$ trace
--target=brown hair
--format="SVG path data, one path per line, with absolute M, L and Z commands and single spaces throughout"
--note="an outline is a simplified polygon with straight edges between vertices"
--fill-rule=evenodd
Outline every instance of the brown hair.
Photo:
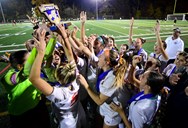
M 183 56 L 185 58 L 186 64 L 187 66 L 188 64 L 188 53 L 183 51 L 184 52 L 181 52 L 177 55 L 179 56 Z
M 113 50 L 105 50 L 105 56 L 106 56 L 105 58 L 108 62 L 109 60 L 109 66 L 113 68 L 114 70 L 114 75 L 116 76 L 115 79 L 114 86 L 118 88 L 121 87 L 122 87 L 123 83 L 126 70 L 127 70 L 128 64 L 125 60 L 126 59 L 121 58 L 119 55 L 117 51 Z
M 137 38 L 141 40 L 141 41 L 143 45 L 146 41 L 146 40 L 142 38 Z

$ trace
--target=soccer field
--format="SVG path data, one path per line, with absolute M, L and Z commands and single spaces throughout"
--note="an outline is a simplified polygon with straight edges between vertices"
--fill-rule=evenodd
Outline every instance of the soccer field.
M 12 24 L 1 24 L 0 27 L 0 55 L 7 51 L 9 52 L 14 51 L 20 49 L 24 49 L 24 47 L 23 43 L 28 39 L 32 38 L 31 34 L 32 32 L 32 25 L 29 23 L 23 23 L 21 24 L 17 24 L 16 26 L 12 26 Z M 122 44 L 123 43 L 127 43 L 129 30 L 129 20 L 100 20 L 98 21 L 87 21 L 86 24 L 86 35 L 95 34 L 93 33 L 100 35 L 106 35 L 113 36 L 118 46 Z M 152 20 L 135 20 L 133 30 L 133 39 L 140 37 L 141 37 L 147 40 L 143 47 L 145 48 L 148 53 L 152 52 L 154 43 L 156 40 L 155 35 L 153 29 L 154 26 L 156 21 Z M 169 21 L 165 22 L 166 21 L 162 21 L 160 22 L 161 26 L 161 35 L 162 39 L 164 39 L 170 35 L 172 34 L 172 29 L 174 28 L 173 23 L 173 21 Z M 188 47 L 188 44 L 185 42 L 188 42 L 188 22 L 184 21 L 178 21 L 177 25 L 175 26 L 180 28 L 182 32 L 181 37 L 184 41 L 185 43 L 185 47 Z M 72 25 L 73 24 L 70 28 L 72 28 L 72 26 L 78 26 L 80 29 L 80 22 L 78 21 L 72 21 Z M 79 35 L 76 36 L 79 37 Z
M 24 42 L 28 39 L 32 38 L 32 24 L 28 23 L 19 23 L 15 26 L 12 26 L 12 24 L 0 24 L 0 55 L 4 54 L 6 52 L 10 52 L 21 49 L 25 49 L 24 44 Z M 117 44 L 119 46 L 123 43 L 127 43 L 128 41 L 129 27 L 130 21 L 128 20 L 100 20 L 96 21 L 92 20 L 94 21 L 87 21 L 86 24 L 86 35 L 94 34 L 103 35 L 107 35 L 112 36 L 114 37 Z M 136 39 L 137 37 L 141 37 L 147 40 L 143 47 L 144 47 L 149 54 L 153 51 L 154 42 L 156 42 L 156 40 L 153 28 L 156 22 L 155 20 L 135 20 L 133 30 L 133 39 Z M 178 21 L 175 27 L 173 25 L 173 21 L 160 21 L 161 27 L 161 36 L 163 40 L 172 34 L 172 29 L 176 27 L 180 28 L 182 32 L 181 37 L 184 41 L 185 43 L 185 47 L 188 47 L 188 22 L 186 21 Z M 80 22 L 78 21 L 72 21 L 73 25 L 69 28 L 72 29 L 73 26 L 76 26 L 80 28 Z M 0 63 L 0 72 L 5 66 L 5 64 Z M 79 36 L 79 31 L 77 36 L 78 38 Z

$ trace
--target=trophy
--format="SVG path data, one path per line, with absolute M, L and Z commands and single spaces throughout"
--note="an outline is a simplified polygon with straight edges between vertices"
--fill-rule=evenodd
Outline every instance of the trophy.
M 57 5 L 51 4 L 43 4 L 40 6 L 39 7 L 40 12 L 45 14 L 45 15 L 48 19 L 53 25 L 54 26 L 50 26 L 50 30 L 52 31 L 56 31 L 57 29 L 58 28 L 54 25 L 57 24 L 61 23 L 61 19 L 58 11 L 59 9 Z M 64 27 L 66 28 L 71 25 L 71 22 L 67 22 L 69 23 L 64 23 Z

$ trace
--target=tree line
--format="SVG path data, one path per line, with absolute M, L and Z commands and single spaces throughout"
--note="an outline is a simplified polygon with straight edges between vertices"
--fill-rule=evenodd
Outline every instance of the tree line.
M 121 17 L 122 18 L 128 19 L 133 16 L 134 17 L 138 19 L 163 19 L 165 18 L 167 14 L 171 14 L 173 13 L 174 5 L 174 1 L 172 0 L 165 0 L 161 1 L 157 0 L 100 0 L 98 4 L 99 16 L 100 17 L 102 17 L 106 15 L 111 15 L 116 19 Z M 36 12 L 39 17 L 41 15 L 40 14 L 37 9 L 37 8 L 40 4 L 53 3 L 58 5 L 59 9 L 59 13 L 60 13 L 62 18 L 76 18 L 79 16 L 79 12 L 82 10 L 87 11 L 88 18 L 89 17 L 95 17 L 95 4 L 88 1 L 92 1 L 90 0 L 38 0 L 3 0 L 1 3 L 3 8 L 4 14 L 7 20 L 18 19 L 26 19 L 26 14 L 31 15 L 32 15 L 31 7 L 36 8 Z M 188 12 L 188 10 L 185 5 L 186 5 L 188 1 L 182 0 L 177 0 L 176 12 L 183 13 Z M 0 13 L 0 22 L 2 19 L 2 17 Z

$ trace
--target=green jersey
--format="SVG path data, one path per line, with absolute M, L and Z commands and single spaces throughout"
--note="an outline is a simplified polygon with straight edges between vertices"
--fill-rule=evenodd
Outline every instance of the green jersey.
M 8 107 L 8 112 L 13 115 L 19 115 L 35 107 L 38 103 L 40 99 L 40 92 L 36 90 L 37 89 L 33 86 L 32 85 L 28 78 L 27 79 L 23 79 L 19 77 L 18 78 L 19 72 L 17 72 L 13 69 L 10 69 L 4 77 L 3 76 L 2 83 L 4 84 L 6 91 L 7 89 L 8 94 L 8 98 L 9 102 Z
M 21 71 L 17 71 L 14 69 L 9 70 L 5 76 L 1 80 L 4 85 L 5 88 L 8 93 L 8 97 L 9 101 L 8 108 L 9 113 L 13 115 L 19 115 L 35 107 L 39 102 L 41 97 L 40 98 L 41 93 L 35 88 L 29 80 L 28 77 L 30 73 L 31 68 L 37 54 L 37 51 L 34 47 L 26 62 L 24 65 L 24 67 Z M 56 41 L 55 37 L 54 37 L 50 39 L 46 48 L 46 51 L 44 59 L 48 59 L 51 55 L 53 51 Z

